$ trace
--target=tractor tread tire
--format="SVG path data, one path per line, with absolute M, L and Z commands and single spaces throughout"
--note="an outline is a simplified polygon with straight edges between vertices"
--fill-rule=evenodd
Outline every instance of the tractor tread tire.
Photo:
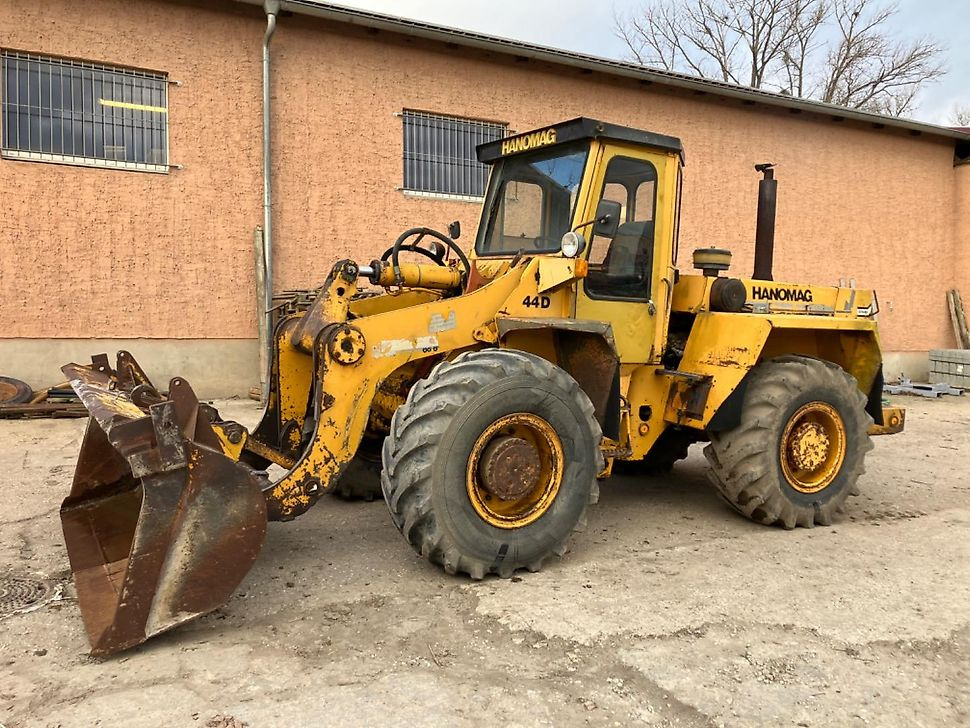
M 384 497 L 394 523 L 415 551 L 450 574 L 463 573 L 478 581 L 493 572 L 505 579 L 521 568 L 537 572 L 551 552 L 561 556 L 566 552 L 566 543 L 572 532 L 580 529 L 585 522 L 586 506 L 597 502 L 599 491 L 595 475 L 602 470 L 601 431 L 591 402 L 575 380 L 562 369 L 535 355 L 511 350 L 490 349 L 463 353 L 451 361 L 441 361 L 428 375 L 413 386 L 406 401 L 393 415 L 389 434 L 384 440 L 382 481 Z M 589 491 L 578 520 L 566 529 L 547 552 L 525 558 L 482 559 L 463 552 L 453 533 L 439 522 L 432 503 L 432 472 L 438 452 L 437 446 L 447 434 L 461 408 L 487 386 L 523 374 L 550 383 L 568 397 L 580 412 L 594 444 L 588 485 Z M 548 513 L 526 529 L 547 517 Z
M 847 495 L 858 495 L 857 481 L 865 471 L 865 455 L 873 446 L 868 430 L 873 420 L 865 410 L 866 398 L 853 377 L 836 364 L 815 358 L 794 355 L 775 358 L 758 365 L 751 373 L 744 399 L 740 423 L 730 431 L 710 434 L 711 440 L 704 453 L 711 467 L 708 475 L 720 495 L 735 510 L 757 523 L 781 526 L 787 529 L 831 524 L 835 515 L 842 512 Z M 801 495 L 788 486 L 779 468 L 778 441 L 786 423 L 785 412 L 807 391 L 826 391 L 847 404 L 838 408 L 846 429 L 847 449 L 840 473 L 832 484 L 817 493 Z

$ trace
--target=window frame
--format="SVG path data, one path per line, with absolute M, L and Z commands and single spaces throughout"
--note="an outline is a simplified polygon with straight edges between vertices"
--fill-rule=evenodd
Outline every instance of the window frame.
M 401 116 L 402 136 L 402 178 L 400 190 L 408 196 L 480 203 L 484 197 L 488 185 L 489 165 L 485 165 L 478 161 L 475 149 L 479 144 L 504 138 L 510 133 L 509 124 L 502 122 L 406 108 L 396 115 Z M 499 133 L 493 138 L 483 134 L 482 139 L 471 146 L 471 157 L 457 156 L 453 158 L 461 164 L 472 163 L 481 167 L 481 193 L 477 194 L 467 189 L 456 191 L 448 191 L 440 189 L 429 189 L 437 185 L 425 183 L 422 187 L 413 178 L 419 175 L 415 171 L 409 172 L 409 165 L 421 166 L 422 160 L 416 159 L 416 155 L 423 153 L 409 147 L 409 124 L 423 121 L 444 122 L 467 126 L 463 129 L 459 129 L 457 133 L 466 134 L 478 128 Z M 429 170 L 433 170 L 436 165 L 449 164 L 439 150 L 435 149 L 426 154 L 431 158 L 426 161 Z
M 502 183 L 492 184 L 492 177 L 504 173 L 504 166 L 512 160 L 516 160 L 517 154 L 500 159 L 492 164 L 486 186 L 486 197 L 482 206 L 482 215 L 476 235 L 475 254 L 479 257 L 512 257 L 517 253 L 503 250 L 497 251 L 484 251 L 484 244 L 491 232 L 494 222 L 493 215 L 497 215 L 502 206 L 502 202 L 496 202 L 496 197 L 503 193 L 504 188 L 511 180 L 506 180 Z M 590 152 L 591 146 L 587 140 L 580 140 L 549 148 L 560 149 L 572 146 L 584 148 L 579 187 L 575 198 L 572 202 L 568 217 L 570 228 L 574 226 L 582 195 L 582 185 L 588 171 L 591 156 Z M 557 253 L 561 250 L 560 241 L 556 241 L 555 247 L 548 249 L 533 249 L 527 252 L 532 255 Z M 546 226 L 548 210 L 544 207 L 542 214 L 542 225 Z
M 163 135 L 164 143 L 164 161 L 159 163 L 131 161 L 100 157 L 29 150 L 5 146 L 4 129 L 0 129 L 0 158 L 15 161 L 27 161 L 106 169 L 167 174 L 173 166 L 170 161 L 170 104 L 169 87 L 171 83 L 168 73 L 65 57 L 0 48 L 0 110 L 5 110 L 7 101 L 4 93 L 7 89 L 7 71 L 9 60 L 46 63 L 52 71 L 51 79 L 57 70 L 78 68 L 96 72 L 151 80 L 159 83 L 164 111 Z M 53 101 L 48 99 L 49 108 L 37 107 L 38 116 L 46 111 L 53 120 Z M 61 113 L 85 115 L 82 102 L 80 111 L 74 110 L 74 97 L 69 112 L 62 106 Z M 127 134 L 141 133 L 145 130 L 123 122 Z M 109 122 L 103 116 L 100 122 L 102 132 L 102 147 L 106 140 L 104 129 Z M 93 118 L 91 123 L 96 132 L 99 122 Z M 0 113 L 0 126 L 4 123 L 5 113 Z
M 657 212 L 660 187 L 660 171 L 653 160 L 631 155 L 627 153 L 616 153 L 609 156 L 603 176 L 603 181 L 596 199 L 597 203 L 603 198 L 608 182 L 609 166 L 616 160 L 621 159 L 645 164 L 652 168 L 654 173 L 654 189 L 650 222 L 654 225 L 651 251 L 649 260 L 650 266 L 647 272 L 647 281 L 648 285 L 646 295 L 641 297 L 606 295 L 599 295 L 589 290 L 589 275 L 583 279 L 583 290 L 586 296 L 592 300 L 639 303 L 647 303 L 652 300 L 653 288 L 653 267 L 657 241 Z M 635 201 L 636 191 L 631 191 L 625 187 L 627 194 L 627 202 L 624 208 L 624 218 L 629 216 L 629 201 Z M 592 236 L 586 247 L 585 258 L 588 264 L 593 249 Z M 634 222 L 625 219 L 624 222 Z

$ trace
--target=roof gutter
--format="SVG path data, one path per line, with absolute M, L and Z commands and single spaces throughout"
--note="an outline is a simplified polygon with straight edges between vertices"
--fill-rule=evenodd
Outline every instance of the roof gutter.
M 691 91 L 787 109 L 796 113 L 801 111 L 857 121 L 879 127 L 904 129 L 913 133 L 970 141 L 970 135 L 951 128 L 895 117 L 886 116 L 821 102 L 795 98 L 780 94 L 672 72 L 651 69 L 632 63 L 604 58 L 413 20 L 311 0 L 283 0 L 282 8 L 290 12 L 447 43 L 609 74 Z M 251 4 L 259 4 L 260 0 L 236 0 Z

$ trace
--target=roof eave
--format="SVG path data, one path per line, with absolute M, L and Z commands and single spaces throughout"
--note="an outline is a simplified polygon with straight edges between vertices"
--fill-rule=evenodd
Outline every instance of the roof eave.
M 970 142 L 970 134 L 956 129 L 898 117 L 886 116 L 821 102 L 794 98 L 775 93 L 669 72 L 650 69 L 630 63 L 464 30 L 364 10 L 308 0 L 283 0 L 281 9 L 329 20 L 488 51 L 529 58 L 535 60 L 654 83 L 660 85 L 796 111 L 861 122 L 879 127 L 903 129 L 915 134 L 924 134 Z M 236 0 L 247 4 L 263 6 L 262 0 Z

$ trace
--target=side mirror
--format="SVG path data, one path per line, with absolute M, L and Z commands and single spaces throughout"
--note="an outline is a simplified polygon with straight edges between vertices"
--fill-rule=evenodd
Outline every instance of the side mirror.
M 452 240 L 456 240 L 460 237 L 461 233 L 461 226 L 460 221 L 456 220 L 448 224 L 448 232 L 449 236 Z
M 605 199 L 601 199 L 598 204 L 596 211 L 596 219 L 594 223 L 593 234 L 612 238 L 615 234 L 620 222 L 622 208 L 620 203 L 612 200 Z

